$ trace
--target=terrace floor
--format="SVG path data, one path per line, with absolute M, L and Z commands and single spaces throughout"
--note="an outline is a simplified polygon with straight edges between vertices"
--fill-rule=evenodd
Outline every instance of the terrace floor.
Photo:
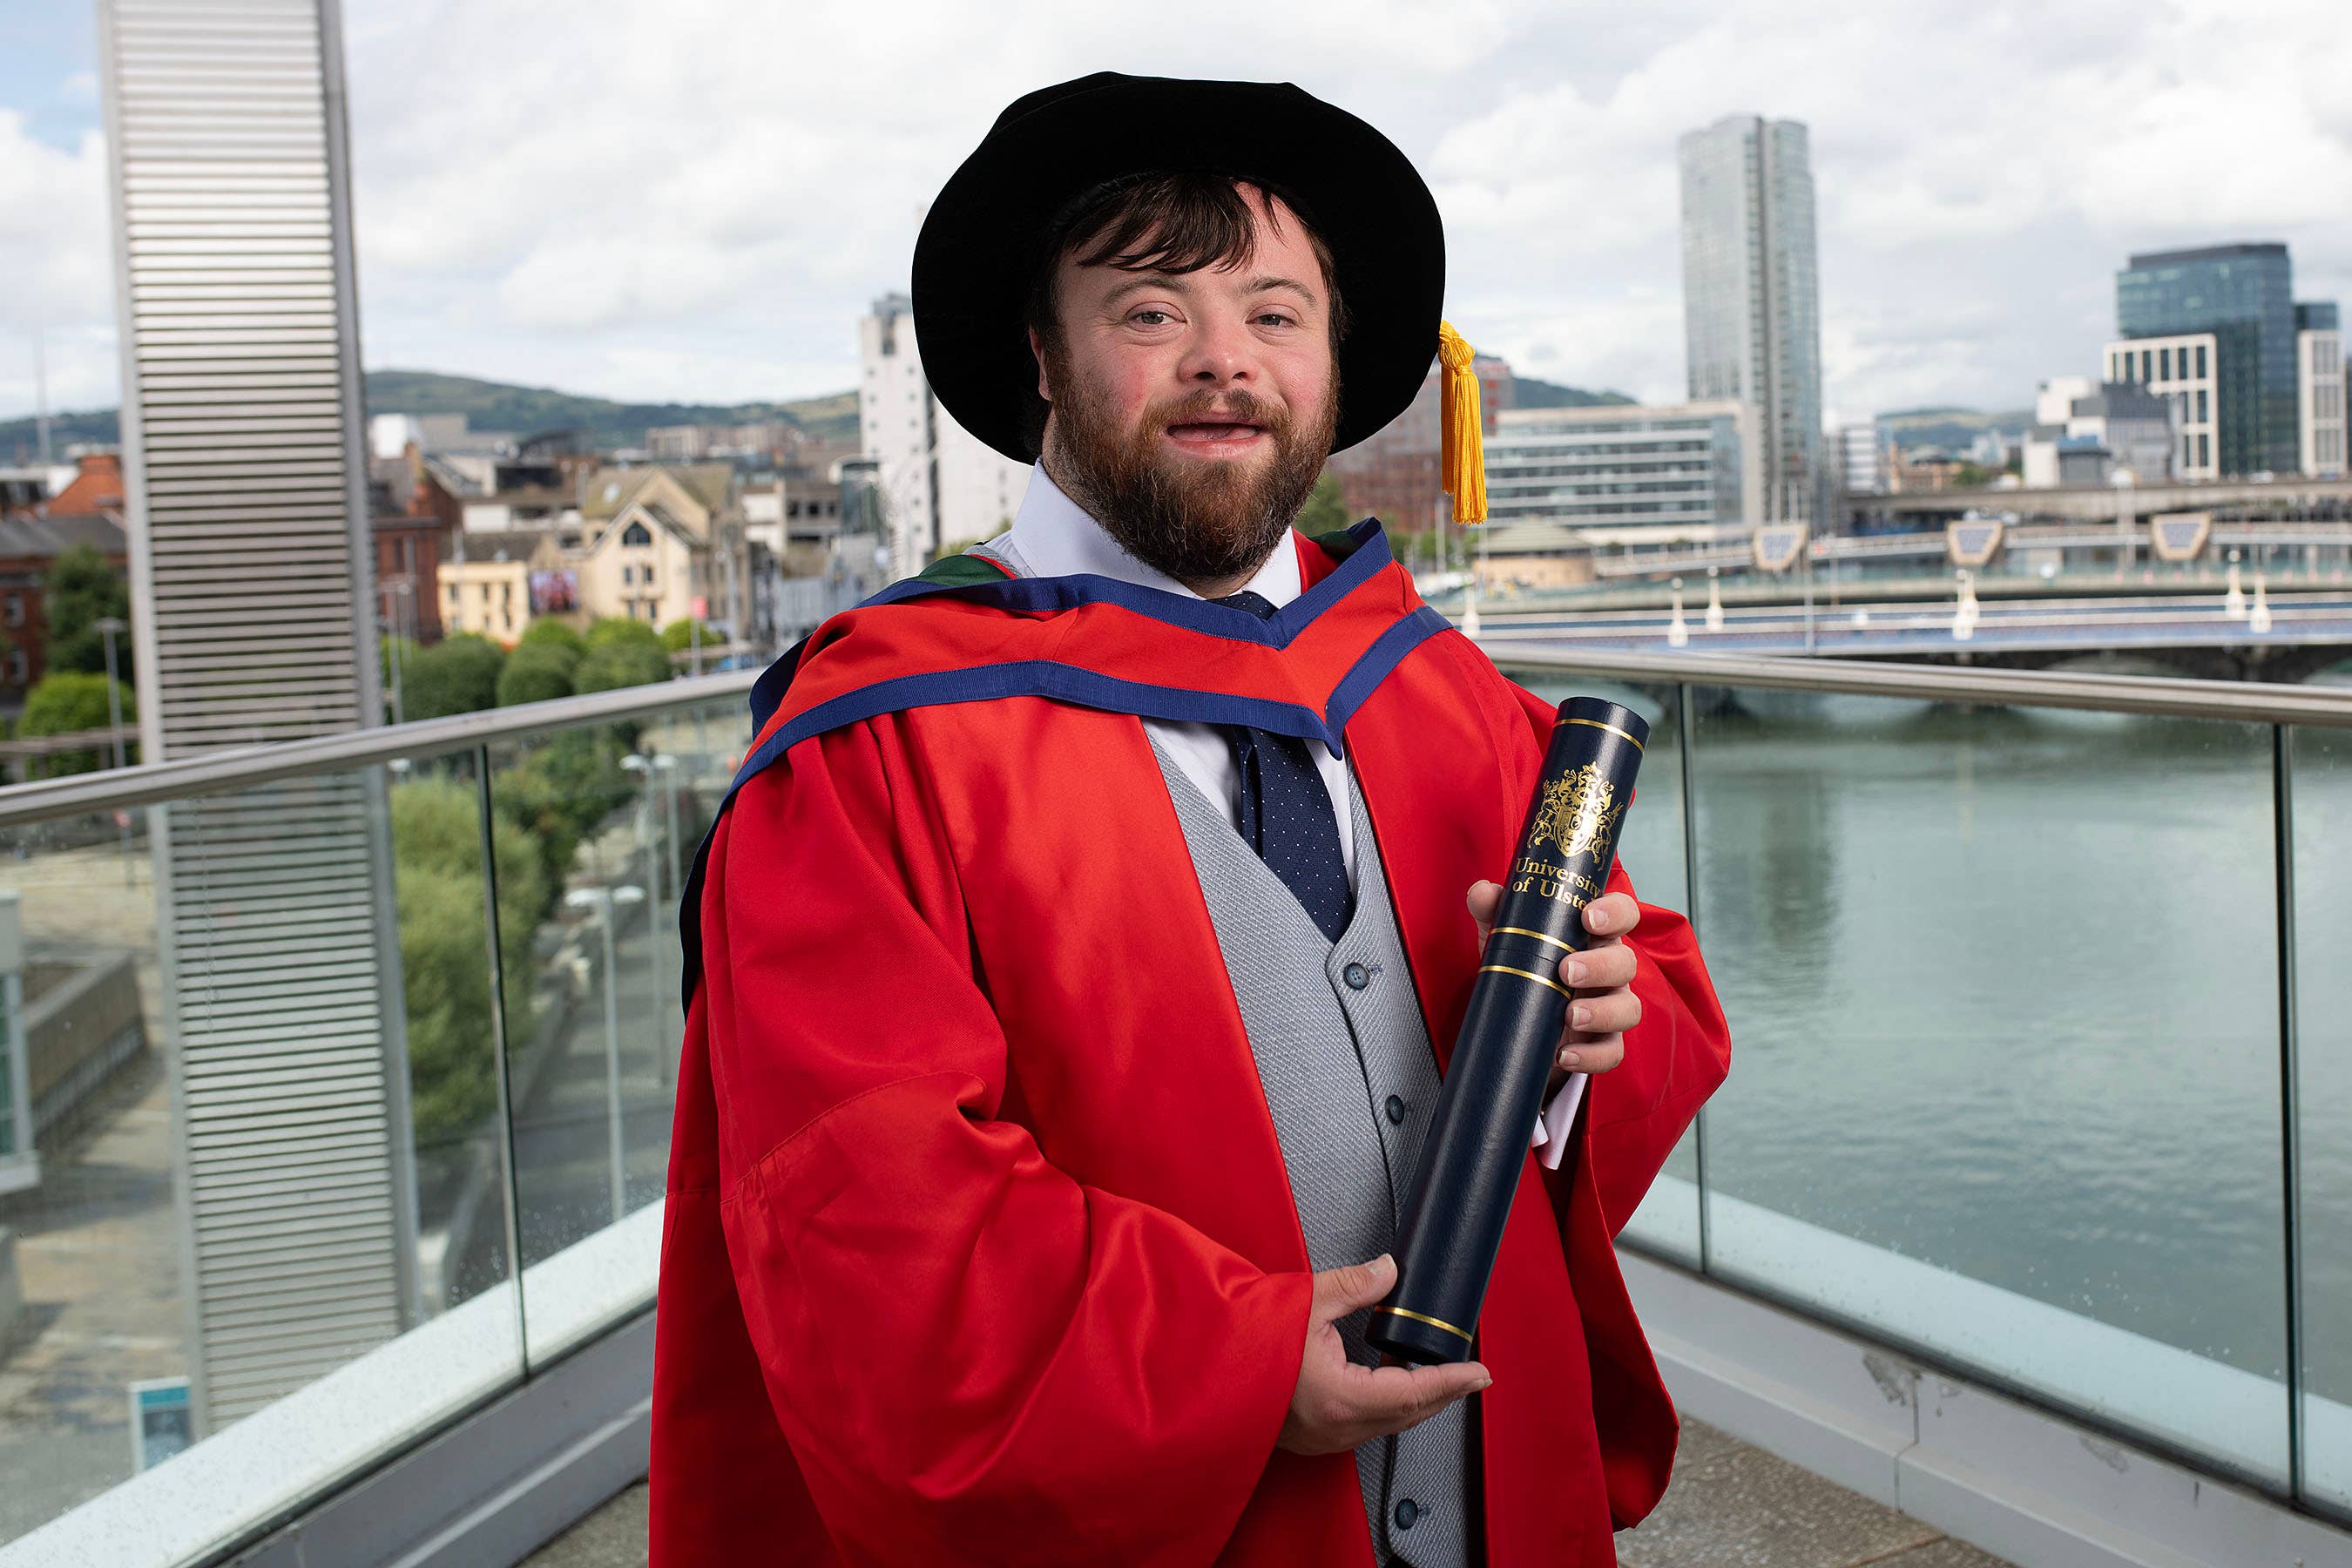
M 2006 1568 L 2005 1563 L 1905 1515 L 1895 1512 L 1695 1420 L 1685 1419 L 1672 1486 L 1658 1510 L 1637 1531 L 1619 1534 L 1616 1545 L 1622 1568 Z M 626 1489 L 527 1560 L 525 1568 L 633 1568 L 646 1562 L 646 1492 L 642 1483 Z

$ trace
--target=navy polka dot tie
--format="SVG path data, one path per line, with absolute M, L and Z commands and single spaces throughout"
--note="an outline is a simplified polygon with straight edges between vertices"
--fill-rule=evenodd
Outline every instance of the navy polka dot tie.
M 1242 725 L 1221 725 L 1233 750 L 1240 775 L 1239 828 L 1243 837 L 1288 888 L 1327 939 L 1336 942 L 1346 927 L 1352 899 L 1330 795 L 1304 740 Z M 1214 601 L 1266 619 L 1276 608 L 1259 594 L 1244 591 Z

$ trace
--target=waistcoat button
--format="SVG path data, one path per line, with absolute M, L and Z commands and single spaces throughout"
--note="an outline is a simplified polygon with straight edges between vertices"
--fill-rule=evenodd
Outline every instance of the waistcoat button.
M 1406 1102 L 1399 1096 L 1391 1093 L 1386 1099 L 1384 1108 L 1386 1115 L 1392 1124 L 1402 1124 L 1405 1117 L 1407 1109 Z
M 1342 977 L 1349 988 L 1360 991 L 1368 985 L 1370 973 L 1361 963 L 1350 963 L 1343 969 Z
M 1396 1506 L 1393 1516 L 1397 1526 L 1400 1530 L 1410 1530 L 1413 1526 L 1421 1513 L 1420 1506 L 1412 1500 L 1408 1498 L 1401 1500 Z

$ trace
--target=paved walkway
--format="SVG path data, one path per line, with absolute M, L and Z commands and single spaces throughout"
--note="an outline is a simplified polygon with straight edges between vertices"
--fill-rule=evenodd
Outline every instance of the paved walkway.
M 2000 1560 L 1687 1417 L 1672 1484 L 1659 1509 L 1641 1529 L 1616 1538 L 1622 1568 L 2007 1568 Z M 646 1488 L 631 1487 L 526 1561 L 526 1568 L 633 1568 L 646 1563 Z

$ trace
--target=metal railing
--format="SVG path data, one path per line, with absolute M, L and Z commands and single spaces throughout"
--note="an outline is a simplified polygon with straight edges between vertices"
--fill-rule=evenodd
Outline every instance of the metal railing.
M 736 671 L 329 734 L 308 740 L 232 748 L 126 769 L 78 774 L 0 787 L 0 828 L 27 826 L 54 818 L 162 803 L 187 795 L 335 772 L 404 758 L 432 757 L 589 723 L 624 721 L 748 694 L 759 672 Z

